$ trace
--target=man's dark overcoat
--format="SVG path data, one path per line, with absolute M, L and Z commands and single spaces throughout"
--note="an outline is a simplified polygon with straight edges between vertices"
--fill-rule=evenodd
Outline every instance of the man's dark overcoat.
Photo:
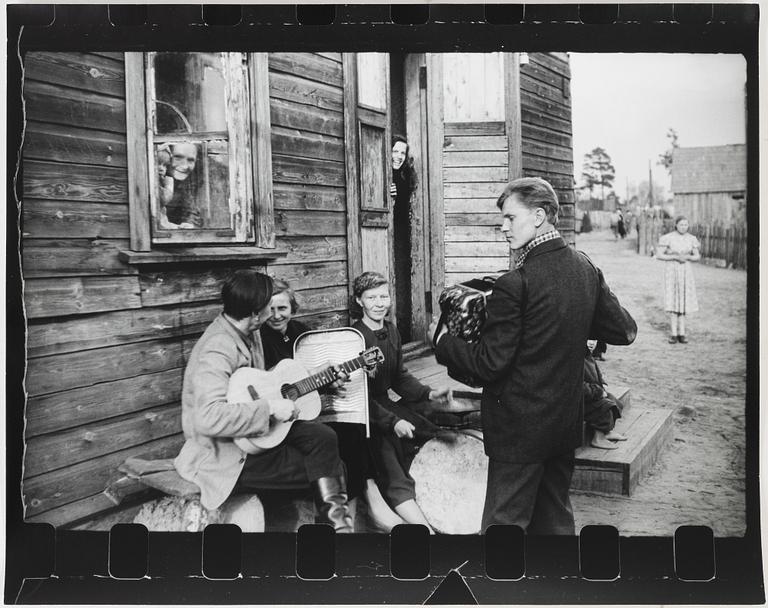
M 509 463 L 537 463 L 567 453 L 580 445 L 582 436 L 584 347 L 588 337 L 619 345 L 632 343 L 636 334 L 636 324 L 604 282 L 602 274 L 586 256 L 567 246 L 561 237 L 537 245 L 529 252 L 522 269 L 513 269 L 498 278 L 487 303 L 487 319 L 479 342 L 471 345 L 451 335 L 442 336 L 436 347 L 437 361 L 458 373 L 470 374 L 484 384 L 481 405 L 485 450 L 490 458 Z

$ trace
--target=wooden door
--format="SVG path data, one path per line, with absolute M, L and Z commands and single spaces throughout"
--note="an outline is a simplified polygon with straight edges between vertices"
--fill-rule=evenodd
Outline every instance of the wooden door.
M 391 166 L 389 100 L 389 55 L 382 53 L 349 53 L 343 55 L 344 85 L 344 115 L 345 127 L 348 225 L 348 262 L 350 285 L 353 278 L 364 271 L 378 271 L 389 279 L 393 295 L 397 287 L 394 281 L 393 251 L 391 245 L 392 223 L 392 203 L 390 198 Z
M 411 197 L 411 282 L 412 340 L 423 341 L 427 338 L 427 329 L 433 313 L 437 311 L 437 299 L 444 285 L 444 233 L 442 141 L 443 136 L 442 81 L 443 72 L 441 54 L 407 54 L 404 65 L 404 76 L 406 135 L 417 172 L 418 187 Z

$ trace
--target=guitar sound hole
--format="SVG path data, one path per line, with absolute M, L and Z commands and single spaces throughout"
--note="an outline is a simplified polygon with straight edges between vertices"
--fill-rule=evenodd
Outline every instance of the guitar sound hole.
M 281 393 L 285 399 L 289 399 L 295 402 L 300 396 L 298 389 L 294 385 L 286 384 L 281 387 Z

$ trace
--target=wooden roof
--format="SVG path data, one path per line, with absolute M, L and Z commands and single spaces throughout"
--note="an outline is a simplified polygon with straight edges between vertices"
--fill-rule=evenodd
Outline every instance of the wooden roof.
M 740 144 L 719 146 L 678 148 L 674 149 L 671 178 L 671 188 L 674 193 L 733 192 L 746 190 L 746 145 Z

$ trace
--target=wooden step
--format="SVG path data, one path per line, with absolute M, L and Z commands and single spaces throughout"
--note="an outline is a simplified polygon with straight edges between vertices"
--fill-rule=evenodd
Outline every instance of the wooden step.
M 673 426 L 673 410 L 646 408 L 635 406 L 630 409 L 617 421 L 615 430 L 626 435 L 628 441 L 618 442 L 618 448 L 614 450 L 606 450 L 587 446 L 579 448 L 576 452 L 576 466 L 571 488 L 580 491 L 609 493 L 630 496 L 641 478 L 653 464 L 661 451 L 671 439 Z

